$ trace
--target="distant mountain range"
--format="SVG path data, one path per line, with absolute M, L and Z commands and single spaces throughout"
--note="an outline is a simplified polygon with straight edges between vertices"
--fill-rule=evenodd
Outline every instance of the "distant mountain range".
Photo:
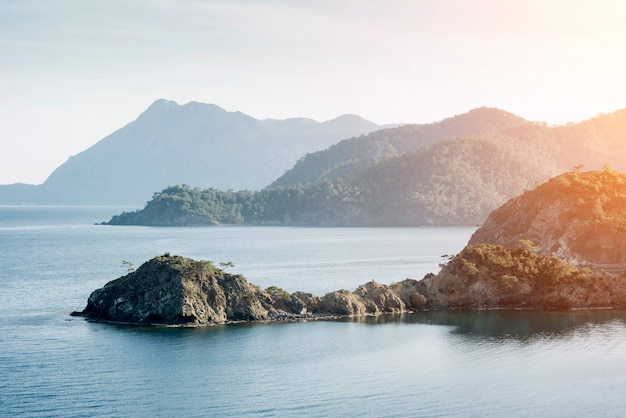
M 156 194 L 143 210 L 114 217 L 112 224 L 175 225 L 207 225 L 225 223 L 316 225 L 396 226 L 419 225 L 473 225 L 482 223 L 491 211 L 509 199 L 531 189 L 553 176 L 576 168 L 577 171 L 607 167 L 626 172 L 626 110 L 598 116 L 580 123 L 549 127 L 545 123 L 530 122 L 499 109 L 481 108 L 436 123 L 425 125 L 410 125 L 382 130 L 342 141 L 322 151 L 307 154 L 270 186 L 254 193 L 247 192 L 231 193 L 213 189 L 203 190 L 177 186 L 168 188 Z
M 599 169 L 606 165 L 618 171 L 626 171 L 626 109 L 578 123 L 552 127 L 540 122 L 531 122 L 499 109 L 481 108 L 429 124 L 380 127 L 357 116 L 347 115 L 322 123 L 308 119 L 258 120 L 237 112 L 228 112 L 214 105 L 191 103 L 182 106 L 170 101 L 158 100 L 134 121 L 63 164 L 40 186 L 18 184 L 0 187 L 0 204 L 44 204 L 139 205 L 147 201 L 146 211 L 118 218 L 116 222 L 158 225 L 201 225 L 223 223 L 322 225 L 452 225 L 481 223 L 491 211 L 509 199 L 560 173 L 576 169 Z
M 290 170 L 273 182 L 271 186 L 285 186 L 298 183 L 309 183 L 354 175 L 366 169 L 405 154 L 436 152 L 438 143 L 455 140 L 458 144 L 454 146 L 447 145 L 450 154 L 461 160 L 474 160 L 477 169 L 484 157 L 480 149 L 468 150 L 465 142 L 474 143 L 482 139 L 500 137 L 502 143 L 489 146 L 502 147 L 512 139 L 510 146 L 519 150 L 518 157 L 527 160 L 522 165 L 533 164 L 533 160 L 544 160 L 542 164 L 555 166 L 548 172 L 562 172 L 580 164 L 589 169 L 598 169 L 607 164 L 618 170 L 626 170 L 626 109 L 609 114 L 604 114 L 582 122 L 553 127 L 549 127 L 544 123 L 530 122 L 502 110 L 491 108 L 480 108 L 435 123 L 424 125 L 410 125 L 376 131 L 365 136 L 343 140 L 327 149 L 307 154 Z M 525 149 L 532 145 L 532 150 Z M 387 165 L 394 165 L 390 160 Z M 509 167 L 501 167 L 506 171 Z
M 184 184 L 196 187 L 212 187 L 220 189 L 259 189 L 266 186 L 291 167 L 304 154 L 326 148 L 342 139 L 371 132 L 384 127 L 354 115 L 344 115 L 326 122 L 318 122 L 311 119 L 297 118 L 282 120 L 258 120 L 239 112 L 229 112 L 215 105 L 192 102 L 181 106 L 174 102 L 162 99 L 155 102 L 133 122 L 104 138 L 88 149 L 72 157 L 56 169 L 42 185 L 17 184 L 0 186 L 0 204 L 72 204 L 105 205 L 139 205 L 145 203 L 153 193 L 171 185 Z
M 332 179 L 354 174 L 365 168 L 374 166 L 384 160 L 404 154 L 414 152 L 446 139 L 500 130 L 528 123 L 522 118 L 498 109 L 484 107 L 429 124 L 412 124 L 394 128 L 378 130 L 368 135 L 344 140 L 326 149 L 304 155 L 294 167 L 272 183 L 272 186 L 283 186 L 298 183 L 308 183 L 317 181 L 323 178 Z

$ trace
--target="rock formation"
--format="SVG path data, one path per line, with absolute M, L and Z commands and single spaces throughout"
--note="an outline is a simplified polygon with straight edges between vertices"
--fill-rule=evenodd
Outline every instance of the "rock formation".
M 594 271 L 576 266 L 553 255 L 547 256 L 536 254 L 531 247 L 525 246 L 513 249 L 491 244 L 480 244 L 473 246 L 468 246 L 450 260 L 437 275 L 433 275 L 422 280 L 419 290 L 427 299 L 426 307 L 430 309 L 560 309 L 583 308 L 606 308 L 626 306 L 626 280 L 603 271 Z
M 289 320 L 322 318 L 371 314 L 407 312 L 425 307 L 425 298 L 417 292 L 417 281 L 408 279 L 388 287 L 372 281 L 360 287 L 353 293 L 343 290 L 332 292 L 322 297 L 302 292 L 290 294 L 279 288 L 273 286 L 264 290 L 248 282 L 243 276 L 226 273 L 207 261 L 200 261 L 167 254 L 155 258 L 145 263 L 136 271 L 110 282 L 90 295 L 86 308 L 81 312 L 73 313 L 94 320 L 121 323 L 197 326 L 220 324 L 242 321 Z
M 626 267 L 626 177 L 607 168 L 601 171 L 567 173 L 554 178 L 533 190 L 511 200 L 492 212 L 484 224 L 472 236 L 467 247 L 447 263 L 438 274 L 424 279 L 421 283 L 420 292 L 428 299 L 427 308 L 434 309 L 544 308 L 556 309 L 601 307 L 605 308 L 626 306 L 626 274 L 619 275 Z
M 553 178 L 535 189 L 510 200 L 492 212 L 482 226 L 474 234 L 469 241 L 470 245 L 485 243 L 502 245 L 509 248 L 516 248 L 520 240 L 530 240 L 537 248 L 537 253 L 545 255 L 554 254 L 558 257 L 576 264 L 602 268 L 621 268 L 626 266 L 626 175 L 607 169 L 601 171 L 579 172 L 570 172 Z
M 257 289 L 240 276 L 227 274 L 214 268 L 211 263 L 164 255 L 153 259 L 141 266 L 138 270 L 116 280 L 110 282 L 90 295 L 87 306 L 82 314 L 91 319 L 133 323 L 183 324 L 192 322 L 200 324 L 209 323 L 223 323 L 229 320 L 252 320 L 267 319 L 268 313 L 256 296 Z

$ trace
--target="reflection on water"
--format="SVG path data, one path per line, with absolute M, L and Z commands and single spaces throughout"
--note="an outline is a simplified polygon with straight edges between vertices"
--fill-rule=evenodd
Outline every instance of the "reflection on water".
M 194 336 L 210 336 L 214 338 L 222 333 L 232 339 L 236 334 L 258 327 L 278 326 L 292 324 L 302 328 L 298 330 L 304 333 L 311 322 L 355 323 L 369 325 L 404 324 L 419 324 L 451 327 L 451 334 L 480 339 L 517 340 L 523 341 L 531 338 L 542 337 L 552 339 L 569 336 L 572 332 L 591 327 L 606 326 L 611 323 L 626 326 L 626 310 L 606 309 L 602 310 L 537 311 L 533 310 L 497 310 L 475 311 L 438 311 L 343 318 L 335 320 L 313 320 L 298 322 L 270 322 L 244 323 L 194 328 L 163 327 L 111 324 L 107 326 L 133 334 L 153 334 L 163 337 L 179 338 L 183 335 Z
M 330 321 L 255 323 L 199 328 L 159 328 L 91 323 L 83 320 L 61 321 L 46 326 L 30 325 L 29 331 L 0 335 L 0 369 L 5 380 L 0 383 L 0 402 L 6 414 L 32 413 L 35 403 L 42 416 L 98 415 L 109 416 L 280 416 L 598 416 L 619 416 L 623 408 L 620 389 L 626 384 L 625 311 L 552 312 L 522 311 L 434 312 L 354 318 Z
M 541 336 L 555 338 L 568 335 L 572 332 L 583 327 L 598 326 L 616 321 L 622 324 L 626 324 L 626 310 L 606 310 L 537 311 L 531 310 L 500 310 L 478 311 L 443 311 L 423 312 L 408 314 L 371 316 L 344 319 L 341 321 L 356 322 L 372 325 L 381 324 L 390 324 L 396 322 L 419 324 L 427 324 L 453 327 L 452 333 L 468 337 L 524 340 L 533 337 Z
M 158 337 L 179 339 L 183 336 L 206 338 L 215 338 L 220 337 L 235 338 L 237 334 L 248 332 L 258 327 L 296 326 L 298 332 L 306 332 L 313 322 L 336 323 L 351 323 L 369 325 L 417 324 L 450 327 L 450 334 L 482 340 L 514 340 L 521 341 L 539 338 L 559 339 L 569 337 L 572 333 L 591 328 L 611 328 L 611 325 L 626 327 L 626 310 L 607 310 L 538 311 L 528 310 L 449 311 L 437 311 L 344 318 L 333 320 L 288 321 L 243 323 L 193 328 L 162 327 L 135 325 L 109 324 L 105 326 L 135 335 L 153 335 Z

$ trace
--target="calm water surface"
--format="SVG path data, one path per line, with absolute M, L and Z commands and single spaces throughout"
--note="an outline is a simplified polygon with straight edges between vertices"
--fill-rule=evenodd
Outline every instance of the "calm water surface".
M 163 252 L 235 264 L 229 271 L 241 273 L 258 286 L 277 285 L 289 291 L 304 290 L 320 294 L 342 288 L 351 289 L 371 279 L 387 284 L 437 271 L 441 255 L 457 253 L 468 240 L 474 228 L 281 228 L 257 227 L 174 228 L 110 227 L 92 225 L 120 212 L 123 208 L 0 207 L 0 412 L 2 416 L 410 416 L 623 416 L 626 404 L 621 391 L 626 383 L 626 313 L 621 311 L 429 313 L 340 321 L 228 326 L 199 329 L 163 329 L 95 324 L 67 316 L 71 311 L 82 309 L 90 292 L 126 272 L 121 261 L 131 261 L 135 266 Z

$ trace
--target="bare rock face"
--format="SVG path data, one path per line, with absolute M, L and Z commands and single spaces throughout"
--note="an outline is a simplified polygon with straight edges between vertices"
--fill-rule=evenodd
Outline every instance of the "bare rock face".
M 322 298 L 314 294 L 301 291 L 297 291 L 291 295 L 294 300 L 299 301 L 299 303 L 303 304 L 305 311 L 301 313 L 311 312 L 312 313 L 317 313 L 321 312 L 323 303 Z
M 358 296 L 346 290 L 339 290 L 327 294 L 322 298 L 321 311 L 329 314 L 333 314 L 343 316 L 361 316 L 370 313 L 375 313 L 374 308 L 370 305 L 368 313 L 368 307 L 364 301 Z
M 268 319 L 268 311 L 259 300 L 260 289 L 249 283 L 241 275 L 230 275 L 214 267 L 210 262 L 193 260 L 177 256 L 166 255 L 157 257 L 144 264 L 136 271 L 118 279 L 110 282 L 90 295 L 87 306 L 81 314 L 91 319 L 127 323 L 142 323 L 176 325 L 194 325 L 219 324 L 231 321 Z
M 411 311 L 420 311 L 425 309 L 427 304 L 427 299 L 424 294 L 425 290 L 424 291 L 423 280 L 419 281 L 412 279 L 405 279 L 404 281 L 392 284 L 391 288 L 404 304 L 406 310 Z M 430 274 L 425 277 L 428 278 L 431 274 Z
M 420 311 L 426 308 L 427 299 L 420 291 L 420 282 L 411 279 L 407 279 L 401 282 L 392 284 L 388 286 L 372 281 L 360 286 L 353 292 L 342 290 L 332 292 L 327 294 L 315 305 L 318 312 L 347 316 L 376 315 Z
M 601 171 L 573 172 L 563 174 L 552 179 L 533 190 L 512 199 L 492 212 L 482 227 L 477 230 L 469 241 L 469 245 L 484 244 L 496 244 L 511 248 L 517 248 L 520 240 L 529 240 L 535 245 L 538 253 L 544 255 L 554 254 L 558 257 L 578 265 L 602 268 L 626 268 L 626 175 L 607 169 Z
M 373 313 L 394 313 L 405 312 L 407 309 L 407 305 L 393 289 L 387 286 L 381 285 L 373 281 L 372 281 L 360 286 L 355 290 L 354 294 L 360 297 L 370 309 L 374 311 Z

